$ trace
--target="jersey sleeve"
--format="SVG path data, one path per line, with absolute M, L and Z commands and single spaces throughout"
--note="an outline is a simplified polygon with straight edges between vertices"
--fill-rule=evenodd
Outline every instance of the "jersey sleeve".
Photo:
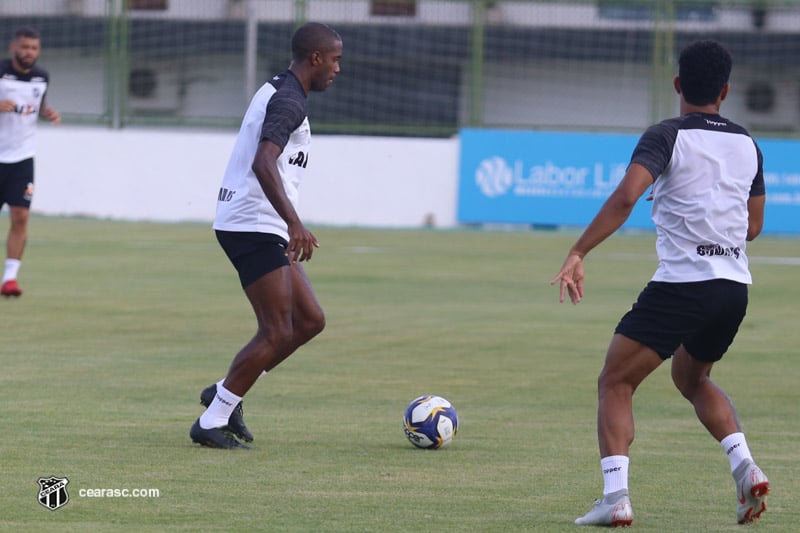
M 668 122 L 665 121 L 649 127 L 640 138 L 632 154 L 630 163 L 636 163 L 645 167 L 650 173 L 655 181 L 664 171 L 670 163 L 675 142 L 677 135 L 677 129 Z
M 763 155 L 755 140 L 753 142 L 755 146 L 758 160 L 757 171 L 751 186 L 750 193 L 749 192 L 750 197 L 762 196 L 766 194 L 765 183 L 763 171 Z
M 32 68 L 31 72 L 31 76 L 40 77 L 38 78 L 43 78 L 44 81 L 49 83 L 50 79 L 49 72 L 43 68 L 37 65 Z
M 304 102 L 294 97 L 292 93 L 279 91 L 268 101 L 266 114 L 261 131 L 260 141 L 268 140 L 283 149 L 286 145 L 292 132 L 300 126 L 306 117 Z

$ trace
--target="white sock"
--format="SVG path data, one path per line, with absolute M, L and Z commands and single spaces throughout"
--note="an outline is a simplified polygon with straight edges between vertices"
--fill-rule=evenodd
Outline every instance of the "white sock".
M 217 385 L 217 392 L 214 399 L 205 412 L 201 415 L 199 424 L 202 429 L 220 428 L 227 425 L 231 414 L 242 398 L 229 391 L 219 382 Z
M 4 274 L 2 280 L 3 283 L 9 280 L 13 280 L 17 279 L 18 271 L 22 262 L 18 259 L 6 259 L 5 264 L 5 269 Z
M 603 475 L 604 485 L 603 496 L 624 489 L 628 490 L 628 479 L 629 457 L 620 455 L 608 456 L 601 459 L 601 467 Z
M 745 436 L 741 431 L 730 435 L 719 441 L 730 462 L 731 473 L 735 470 L 743 460 L 748 459 L 752 460 L 752 456 L 746 441 Z

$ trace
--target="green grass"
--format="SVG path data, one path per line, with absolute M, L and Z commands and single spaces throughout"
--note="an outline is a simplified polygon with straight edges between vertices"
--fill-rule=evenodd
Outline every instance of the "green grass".
M 316 228 L 321 245 L 307 269 L 327 315 L 328 329 L 249 391 L 245 404 L 246 422 L 257 437 L 251 452 L 210 450 L 191 444 L 187 430 L 200 413 L 199 390 L 223 376 L 234 354 L 254 332 L 254 320 L 233 271 L 205 224 L 153 224 L 35 217 L 31 220 L 29 243 L 20 277 L 25 294 L 18 301 L 0 301 L 0 385 L 3 420 L 0 529 L 19 531 L 221 531 L 336 532 L 448 531 L 491 532 L 579 530 L 571 522 L 587 510 L 602 489 L 595 435 L 595 383 L 612 329 L 656 268 L 652 235 L 615 236 L 589 256 L 586 298 L 579 306 L 557 303 L 557 289 L 549 285 L 575 235 L 552 232 L 446 231 Z M 714 371 L 715 378 L 733 397 L 755 456 L 774 486 L 764 519 L 747 530 L 795 531 L 800 517 L 794 497 L 800 493 L 798 408 L 797 311 L 798 264 L 759 262 L 759 257 L 799 257 L 798 240 L 763 238 L 750 244 L 755 279 L 748 316 L 731 351 Z M 637 531 L 735 531 L 735 490 L 723 451 L 695 419 L 690 405 L 673 389 L 666 364 L 641 386 L 635 399 L 637 438 L 632 449 L 631 488 Z M 453 444 L 439 451 L 416 450 L 404 438 L 400 421 L 407 402 L 424 392 L 445 396 L 456 405 L 461 429 Z M 67 476 L 70 503 L 54 512 L 37 503 L 38 477 Z M 80 488 L 158 488 L 160 498 L 79 498 Z

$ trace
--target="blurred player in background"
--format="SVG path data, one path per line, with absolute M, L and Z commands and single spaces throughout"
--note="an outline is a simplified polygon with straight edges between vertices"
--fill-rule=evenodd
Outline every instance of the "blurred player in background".
M 17 29 L 9 48 L 11 58 L 0 61 L 0 208 L 7 203 L 10 211 L 10 227 L 6 244 L 6 259 L 0 294 L 5 297 L 18 297 L 23 293 L 16 280 L 27 237 L 27 225 L 34 186 L 34 167 L 35 139 L 37 119 L 41 117 L 56 124 L 60 122 L 60 114 L 46 104 L 45 97 L 49 81 L 49 73 L 35 64 L 41 52 L 40 36 L 37 31 L 29 26 Z
M 308 166 L 311 135 L 305 102 L 310 91 L 326 91 L 339 72 L 343 45 L 339 35 L 325 24 L 309 23 L 299 28 L 291 38 L 292 58 L 288 70 L 274 77 L 256 92 L 245 115 L 219 191 L 214 227 L 219 243 L 238 272 L 241 285 L 257 317 L 257 333 L 234 358 L 226 378 L 206 388 L 201 394 L 201 403 L 208 408 L 190 429 L 190 438 L 199 444 L 219 448 L 247 448 L 233 436 L 249 442 L 254 439 L 244 423 L 241 404 L 242 398 L 260 376 L 275 367 L 324 329 L 325 318 L 301 263 L 311 259 L 314 248 L 319 246 L 316 238 L 303 224 L 297 213 L 298 189 Z
M 678 75 L 673 82 L 680 97 L 680 115 L 650 127 L 639 140 L 624 178 L 570 251 L 562 267 L 551 283 L 560 283 L 560 302 L 568 292 L 571 302 L 578 303 L 584 295 L 584 256 L 624 224 L 637 200 L 652 186 L 652 215 L 657 231 L 658 268 L 630 311 L 622 317 L 614 332 L 598 382 L 598 436 L 604 485 L 603 496 L 587 514 L 574 522 L 579 525 L 623 526 L 632 523 L 633 513 L 628 492 L 629 448 L 634 438 L 632 397 L 639 384 L 663 362 L 672 356 L 672 380 L 683 396 L 693 404 L 697 417 L 726 452 L 736 486 L 738 523 L 751 522 L 763 513 L 770 483 L 754 462 L 728 394 L 709 379 L 712 367 L 730 347 L 746 311 L 751 276 L 745 251 L 746 242 L 756 238 L 762 230 L 765 201 L 762 153 L 744 128 L 719 115 L 720 104 L 728 94 L 732 61 L 728 51 L 715 41 L 698 41 L 680 53 Z

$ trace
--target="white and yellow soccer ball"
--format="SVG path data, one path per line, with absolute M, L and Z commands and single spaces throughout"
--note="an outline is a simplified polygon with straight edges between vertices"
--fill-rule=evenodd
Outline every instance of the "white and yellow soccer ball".
M 458 428 L 458 417 L 454 406 L 445 398 L 434 395 L 424 395 L 413 400 L 406 409 L 403 422 L 405 434 L 410 442 L 419 448 L 428 449 L 437 449 L 449 444 L 455 438 Z

